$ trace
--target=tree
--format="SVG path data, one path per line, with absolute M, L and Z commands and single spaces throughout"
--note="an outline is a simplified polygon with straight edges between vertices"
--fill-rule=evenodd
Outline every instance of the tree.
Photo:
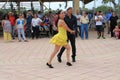
M 119 0 L 118 5 L 115 0 L 103 0 L 103 3 L 108 4 L 106 3 L 110 2 L 114 5 L 114 9 L 116 13 L 120 16 L 120 0 Z
M 113 9 L 112 8 L 108 6 L 103 5 L 98 7 L 94 10 L 99 11 L 103 11 L 101 12 L 106 13 L 109 9 Z
M 116 0 L 103 0 L 103 4 L 104 2 L 105 4 L 109 2 L 113 3 L 114 7 L 118 5 L 115 1 Z

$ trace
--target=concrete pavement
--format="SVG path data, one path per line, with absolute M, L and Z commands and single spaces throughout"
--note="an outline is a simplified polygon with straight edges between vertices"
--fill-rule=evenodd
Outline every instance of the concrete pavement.
M 30 40 L 29 38 L 29 42 L 18 42 L 16 39 L 14 42 L 8 43 L 4 43 L 3 39 L 1 37 L 0 42 L 0 80 L 120 80 L 120 40 L 116 40 L 109 37 L 110 36 L 106 34 L 107 39 L 96 39 L 96 32 L 90 32 L 90 36 L 89 40 L 82 40 L 79 38 L 76 39 L 77 52 L 77 56 L 76 58 L 77 62 L 72 64 L 74 65 L 70 67 L 66 66 L 66 57 L 64 52 L 62 59 L 63 61 L 62 63 L 58 63 L 56 56 L 53 61 L 53 66 L 56 68 L 50 69 L 46 66 L 46 62 L 47 62 L 50 55 L 53 50 L 54 46 L 51 44 L 49 44 L 49 39 L 51 38 L 41 38 L 37 40 Z

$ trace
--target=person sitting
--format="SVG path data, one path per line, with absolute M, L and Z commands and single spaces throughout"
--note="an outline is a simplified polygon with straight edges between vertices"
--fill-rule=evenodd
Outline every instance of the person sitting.
M 48 23 L 44 23 L 44 26 L 43 27 L 45 31 L 49 31 L 49 24 Z
M 46 30 L 44 31 L 49 31 L 49 24 L 47 23 L 43 23 L 43 21 L 40 25 L 40 31 Z

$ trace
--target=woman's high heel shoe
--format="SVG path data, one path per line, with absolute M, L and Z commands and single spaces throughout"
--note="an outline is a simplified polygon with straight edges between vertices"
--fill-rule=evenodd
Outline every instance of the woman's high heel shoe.
M 46 65 L 50 68 L 55 68 L 50 64 L 46 63 Z
M 73 65 L 69 62 L 67 62 L 66 65 L 71 66 Z

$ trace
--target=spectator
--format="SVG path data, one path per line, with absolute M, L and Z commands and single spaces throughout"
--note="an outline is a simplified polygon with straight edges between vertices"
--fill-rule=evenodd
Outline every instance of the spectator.
M 43 21 L 44 23 L 49 25 L 49 19 L 47 14 L 46 14 Z
M 107 22 L 107 26 L 108 32 L 106 33 L 110 34 L 110 18 L 112 15 L 113 10 L 111 9 L 110 8 L 106 15 L 106 20 L 107 20 L 106 24 Z
M 78 30 L 77 28 L 79 28 L 79 36 L 81 36 L 81 25 L 80 20 L 81 16 L 79 11 L 77 9 L 76 13 L 77 25 L 75 34 L 77 38 Z
M 2 24 L 4 37 L 5 43 L 7 41 L 11 41 L 12 40 L 11 33 L 11 23 L 10 23 L 8 15 L 5 15 L 4 20 L 2 20 Z
M 37 15 L 39 19 L 40 17 L 41 21 L 43 19 L 43 15 L 41 11 L 39 11 Z
M 51 11 L 49 11 L 48 15 L 50 27 L 50 34 L 53 35 L 53 28 L 52 30 L 53 25 L 54 17 Z
M 20 43 L 22 41 L 20 40 L 23 39 L 25 42 L 27 42 L 24 31 L 24 27 L 26 24 L 26 20 L 24 18 L 24 14 L 20 14 L 18 19 L 16 21 L 17 30 L 18 34 L 18 39 Z M 21 35 L 22 35 L 22 37 L 21 39 Z
M 116 26 L 113 31 L 114 32 L 114 36 L 117 40 L 119 38 L 120 32 L 119 26 Z
M 93 13 L 91 12 L 88 13 L 89 23 L 88 28 L 92 28 L 93 26 L 93 18 L 92 20 L 93 16 Z
M 39 18 L 38 17 L 36 13 L 35 13 L 33 18 L 32 19 L 32 24 L 31 22 L 32 26 L 32 39 L 34 39 L 35 35 L 37 40 L 39 36 L 39 31 L 40 23 L 43 21 Z
M 28 37 L 30 38 L 31 36 L 31 24 L 33 16 L 31 11 L 28 11 L 27 15 L 27 19 L 25 20 L 27 20 L 26 27 L 26 32 Z
M 88 39 L 88 26 L 89 20 L 87 15 L 86 12 L 82 12 L 84 13 L 82 14 L 80 22 L 81 22 L 81 38 L 83 41 L 84 37 L 84 32 L 86 36 L 86 39 Z
M 96 28 L 98 36 L 97 38 L 98 40 L 101 36 L 102 34 L 102 38 L 105 39 L 104 34 L 103 21 L 102 23 L 103 18 L 100 13 L 102 11 L 98 11 L 100 12 L 97 12 L 95 18 L 96 24 Z
M 102 33 L 104 36 L 104 30 L 106 27 L 106 18 L 102 12 L 100 10 L 99 13 L 102 17 L 103 18 L 102 21 L 103 33 Z
M 118 17 L 115 12 L 112 12 L 112 16 L 110 18 L 110 25 L 111 37 L 114 37 L 113 28 L 114 30 L 115 26 L 117 26 L 117 23 Z
M 15 39 L 15 34 L 14 36 L 15 32 L 15 18 L 13 13 L 11 12 L 8 13 L 9 17 L 9 20 L 11 24 L 11 31 L 12 39 Z

